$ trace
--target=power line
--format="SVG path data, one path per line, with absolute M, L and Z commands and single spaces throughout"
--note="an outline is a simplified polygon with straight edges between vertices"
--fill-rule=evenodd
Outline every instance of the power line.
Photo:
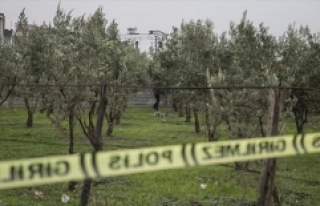
M 307 90 L 320 90 L 320 88 L 308 87 L 288 86 L 266 85 L 263 86 L 259 85 L 220 85 L 207 87 L 207 86 L 198 87 L 188 86 L 159 86 L 137 85 L 123 85 L 111 84 L 107 84 L 107 87 L 125 88 L 130 89 L 162 89 L 193 90 L 198 90 L 219 89 L 277 89 L 275 88 L 282 89 Z M 4 84 L 8 86 L 29 87 L 94 87 L 101 86 L 101 84 Z

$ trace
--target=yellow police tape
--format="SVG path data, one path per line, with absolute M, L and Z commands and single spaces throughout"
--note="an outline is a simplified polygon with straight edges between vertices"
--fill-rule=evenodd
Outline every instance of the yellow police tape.
M 92 178 L 124 175 L 161 170 L 174 169 L 192 166 L 207 165 L 239 161 L 243 161 L 266 158 L 280 157 L 311 153 L 316 153 L 320 152 L 320 133 L 314 133 L 302 135 L 289 135 L 273 137 L 254 138 L 230 141 L 213 142 L 193 143 L 178 145 L 153 147 L 137 149 L 118 150 L 105 152 L 78 154 L 50 157 L 34 158 L 0 162 L 0 189 L 4 189 L 45 184 L 74 180 L 78 180 L 90 177 Z

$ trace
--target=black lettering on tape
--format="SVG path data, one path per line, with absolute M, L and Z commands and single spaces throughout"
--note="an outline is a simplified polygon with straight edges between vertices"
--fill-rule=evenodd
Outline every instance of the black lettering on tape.
M 303 153 L 307 153 L 307 151 L 305 147 L 304 141 L 305 135 L 304 133 L 301 134 L 302 136 L 300 140 L 300 144 L 303 150 Z
M 146 163 L 150 165 L 154 165 L 158 164 L 159 159 L 158 154 L 157 152 L 150 152 L 152 153 L 148 153 L 146 156 Z
M 306 153 L 307 152 L 304 144 L 304 133 L 302 133 L 301 136 L 300 142 L 298 142 L 298 138 L 300 134 L 295 134 L 293 140 L 293 144 L 295 151 L 296 149 L 296 154 Z M 303 151 L 301 151 L 298 149 L 298 145 L 300 145 L 301 146 Z
M 85 177 L 85 178 L 89 178 L 88 172 L 86 168 L 85 159 L 85 155 L 86 154 L 82 153 L 80 155 L 80 162 L 81 170 Z
M 119 155 L 114 155 L 116 156 L 112 156 L 110 157 L 109 168 L 113 170 L 117 170 L 121 168 L 120 162 L 121 158 Z
M 5 179 L 1 181 L 3 182 L 12 182 L 20 180 L 24 180 L 25 177 L 23 167 L 22 165 L 13 165 L 11 166 L 10 167 L 10 168 L 8 172 L 9 176 L 8 179 Z
M 278 140 L 276 141 L 264 141 L 257 143 L 247 143 L 247 145 L 242 147 L 241 146 L 240 144 L 221 145 L 215 146 L 209 147 L 211 146 L 204 146 L 202 149 L 204 153 L 203 161 L 204 160 L 208 160 L 216 158 L 220 158 L 235 157 L 242 156 L 255 155 L 258 151 L 258 154 L 268 153 L 281 152 L 285 151 L 286 147 L 286 142 L 283 140 Z
M 300 153 L 297 147 L 297 134 L 295 134 L 293 140 L 292 139 L 293 143 L 292 141 L 293 145 L 293 146 L 296 152 L 296 154 L 300 154 Z
M 278 141 L 273 141 L 267 142 L 269 141 L 260 142 L 259 145 L 259 152 L 260 154 L 265 153 L 281 152 L 285 150 L 286 148 L 285 141 L 283 140 L 276 140 Z
M 252 153 L 252 155 L 256 154 L 256 145 L 252 143 L 248 143 L 247 145 L 246 152 L 243 154 L 247 156 L 247 155 L 251 155 Z
M 137 154 L 137 158 L 133 163 L 134 157 L 134 156 L 127 154 L 124 157 L 119 155 L 112 156 L 110 157 L 109 166 L 110 169 L 115 170 L 126 168 L 136 168 L 143 167 L 148 165 L 153 166 L 158 164 L 160 160 L 165 159 L 163 160 L 167 160 L 170 164 L 173 161 L 172 156 L 172 151 L 170 150 L 166 150 L 160 153 L 156 151 L 152 151 L 147 153 L 141 153 Z
M 53 175 L 58 176 L 63 176 L 69 173 L 70 171 L 70 166 L 68 162 L 66 161 L 58 161 L 54 163 L 48 162 L 40 163 L 33 163 L 26 167 L 21 166 L 23 165 L 15 166 L 11 166 L 8 173 L 9 174 L 9 178 L 1 181 L 5 182 L 10 182 L 23 180 L 27 178 L 29 179 L 33 179 L 37 177 L 41 178 L 52 177 Z
M 202 159 L 205 160 L 209 160 L 213 158 L 212 154 L 211 156 L 209 149 L 211 148 L 208 146 L 204 146 L 202 149 L 205 155 L 206 156 Z
M 97 153 L 99 152 L 94 151 L 92 154 L 92 165 L 97 177 L 100 178 L 102 177 L 98 169 L 97 162 Z
M 191 149 L 191 155 L 193 160 L 195 164 L 195 165 L 199 165 L 199 163 L 196 158 L 195 151 L 195 145 L 193 142 Z
M 51 164 L 48 164 L 45 168 L 45 175 L 46 173 L 48 177 L 51 177 L 52 175 L 53 170 Z
M 236 145 L 222 145 L 214 146 L 210 147 L 210 146 L 203 147 L 203 151 L 205 155 L 206 156 L 202 159 L 204 160 L 208 160 L 216 158 L 222 158 L 229 157 L 240 156 L 240 145 L 238 144 L 234 144 Z
M 320 148 L 320 136 L 316 136 L 318 137 L 313 138 L 312 142 L 312 146 L 315 148 Z
M 276 151 L 278 152 L 282 152 L 286 150 L 286 141 L 284 140 L 279 140 L 278 142 L 277 140 Z
M 142 167 L 143 165 L 143 155 L 141 152 L 138 157 L 138 163 L 132 166 L 136 168 L 137 167 Z
M 166 150 L 162 152 L 162 157 L 166 159 L 171 163 L 172 163 L 172 151 L 170 150 Z
M 254 159 L 258 154 L 262 154 L 262 158 L 270 156 L 265 154 L 272 153 L 276 156 L 281 152 L 286 155 L 287 141 L 291 141 L 289 137 L 276 137 L 273 139 L 259 139 L 255 140 L 249 139 L 240 143 L 239 141 L 235 141 L 235 143 L 225 142 L 221 144 L 210 144 L 202 147 L 202 159 L 207 160 L 218 158 L 248 156 L 252 155 Z M 8 171 L 7 176 L 0 179 L 0 188 L 5 188 L 7 182 L 9 186 L 14 181 L 22 181 L 28 179 L 32 180 L 29 182 L 31 182 L 38 178 L 58 177 L 67 175 L 70 171 L 70 163 L 67 161 L 36 162 L 30 163 L 26 160 L 25 164 L 20 164 L 16 162 L 11 165 L 6 165 L 9 163 L 5 163 L 1 167 L 2 169 L 6 168 Z M 168 149 L 161 152 L 157 151 L 146 150 L 150 152 L 136 152 L 137 150 L 124 154 L 120 150 L 119 155 L 114 154 L 110 156 L 109 162 L 107 164 L 111 170 L 128 169 L 139 167 L 143 170 L 147 166 L 155 166 L 162 162 L 173 164 L 173 150 Z M 312 139 L 305 142 L 305 136 L 303 133 L 301 136 L 293 135 L 292 144 L 296 153 L 307 153 L 308 151 L 304 144 L 311 142 L 313 149 L 320 149 L 320 136 L 319 133 L 310 135 Z M 185 164 L 185 166 L 191 166 L 191 160 L 193 165 L 198 165 L 195 147 L 196 144 L 190 144 L 188 149 L 188 144 L 183 144 L 181 152 L 181 157 Z M 92 158 L 90 163 L 85 161 L 85 154 L 81 154 L 80 161 L 81 170 L 85 176 L 85 178 L 88 178 L 88 166 L 92 166 L 95 173 L 99 176 L 96 153 L 92 153 Z M 237 162 L 237 158 L 229 158 L 228 161 L 233 159 Z M 311 151 L 315 153 L 320 151 Z M 188 159 L 189 155 L 192 159 Z M 40 182 L 45 181 L 46 180 L 40 180 Z
M 42 178 L 43 178 L 44 174 L 43 171 L 44 165 L 41 163 L 35 163 L 37 164 L 33 164 L 29 165 L 28 169 L 29 171 L 29 179 L 32 179 L 37 175 Z
M 127 153 L 124 159 L 124 164 L 125 168 L 129 168 L 130 164 L 129 166 L 130 163 L 129 160 L 129 156 Z
M 66 161 L 59 161 L 53 164 L 49 162 L 47 163 L 37 163 L 29 165 L 28 169 L 29 171 L 29 179 L 32 179 L 37 176 L 41 178 L 50 177 L 53 175 L 62 176 L 63 176 L 69 173 L 70 167 L 69 163 Z
M 239 151 L 240 149 L 239 144 L 235 144 L 237 145 L 232 146 L 234 145 L 227 145 L 221 146 L 221 148 L 219 150 L 220 154 L 219 158 L 227 157 L 240 156 L 240 151 Z
M 260 142 L 259 145 L 259 152 L 260 154 L 264 153 L 264 150 L 267 154 L 268 152 L 268 142 L 263 141 L 265 142 Z
M 55 166 L 53 170 L 54 174 L 58 176 L 63 176 L 67 175 L 70 171 L 70 166 L 69 162 L 65 161 L 57 161 L 55 164 Z
M 186 148 L 187 144 L 183 144 L 182 147 L 181 153 L 183 161 L 186 167 L 187 165 L 187 167 L 190 166 L 187 160 L 186 155 Z

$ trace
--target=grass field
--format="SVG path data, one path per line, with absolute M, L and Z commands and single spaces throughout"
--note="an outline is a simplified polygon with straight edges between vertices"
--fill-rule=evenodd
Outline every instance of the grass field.
M 254 202 L 257 196 L 258 181 L 259 175 L 253 172 L 235 171 L 232 163 L 224 166 L 213 165 L 194 168 L 155 172 L 95 180 L 91 195 L 90 205 L 96 206 L 100 205 L 149 206 L 219 205 L 250 205 L 243 202 Z M 104 150 L 144 147 L 149 146 L 177 144 L 191 142 L 206 141 L 205 128 L 202 120 L 201 134 L 195 134 L 193 124 L 184 122 L 185 118 L 180 118 L 175 114 L 171 114 L 165 122 L 159 122 L 158 118 L 153 116 L 152 108 L 130 108 L 125 112 L 121 124 L 115 127 L 114 137 L 105 139 Z M 30 129 L 25 128 L 26 111 L 22 109 L 6 109 L 0 108 L 0 160 L 6 160 L 30 157 L 40 157 L 68 153 L 68 137 L 63 137 L 43 114 L 36 113 L 34 119 L 34 127 Z M 285 205 L 320 205 L 319 189 L 320 175 L 320 153 L 302 156 L 278 159 L 277 166 L 277 175 L 276 184 L 279 190 L 279 194 Z M 71 199 L 66 205 L 78 205 L 82 182 L 78 183 L 76 191 L 70 193 L 67 188 L 68 183 L 63 183 L 6 190 L 0 190 L 0 206 L 9 205 L 42 206 L 65 205 L 61 201 L 61 196 L 66 193 Z M 92 151 L 92 147 L 82 133 L 80 127 L 76 124 L 76 140 L 75 149 L 79 152 L 87 152 Z M 295 132 L 293 121 L 288 126 L 285 133 L 289 134 Z M 249 169 L 260 171 L 261 166 L 257 163 L 251 163 Z M 35 190 L 44 192 L 43 198 L 36 198 L 34 194 Z M 307 126 L 306 132 L 317 132 L 319 129 Z M 202 181 L 208 185 L 206 189 L 199 188 Z M 222 137 L 227 135 L 222 129 Z

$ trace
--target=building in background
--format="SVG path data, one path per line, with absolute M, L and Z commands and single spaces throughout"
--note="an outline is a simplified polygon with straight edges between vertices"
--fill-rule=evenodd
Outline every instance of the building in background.
M 164 42 L 166 41 L 168 34 L 165 33 L 159 30 L 150 30 L 149 33 L 139 33 L 137 32 L 137 28 L 129 28 L 127 29 L 128 33 L 120 36 L 122 41 L 127 41 L 134 44 L 141 52 L 148 52 L 149 48 L 152 47 L 157 48 L 155 49 L 160 49 L 164 48 Z
M 168 34 L 165 33 L 159 30 L 151 30 L 147 33 L 139 33 L 137 32 L 137 28 L 129 28 L 127 29 L 128 33 L 120 36 L 122 41 L 127 41 L 130 43 L 134 43 L 135 47 L 139 49 L 142 52 L 148 52 L 150 48 L 151 47 L 152 47 L 157 50 L 159 49 L 163 49 L 167 38 Z M 1 45 L 11 45 L 15 43 L 14 39 L 17 38 L 22 37 L 22 32 L 11 29 L 10 30 L 5 28 L 5 17 L 4 13 L 0 13 L 0 27 Z M 28 30 L 30 30 L 34 29 L 38 26 L 34 24 L 28 24 L 27 26 Z M 17 26 L 17 24 L 14 25 Z
M 0 35 L 1 43 L 0 41 L 1 45 L 2 45 L 4 41 L 4 36 L 5 22 L 5 18 L 4 13 L 0 13 Z
M 6 29 L 5 18 L 5 17 L 4 13 L 0 13 L 0 33 L 1 41 L 1 45 L 11 45 L 15 42 L 13 40 L 14 34 L 14 30 L 12 29 Z
M 14 30 L 12 29 L 8 30 L 10 29 L 4 29 L 4 45 L 10 45 L 14 44 Z

